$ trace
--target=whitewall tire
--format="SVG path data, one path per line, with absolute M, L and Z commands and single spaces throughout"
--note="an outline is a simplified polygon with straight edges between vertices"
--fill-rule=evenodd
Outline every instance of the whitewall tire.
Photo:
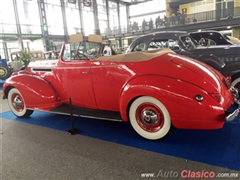
M 158 100 L 152 97 L 148 96 L 143 96 L 138 98 L 131 104 L 129 112 L 129 118 L 132 126 L 137 133 L 141 136 L 147 139 L 152 140 L 157 140 L 162 138 L 167 135 L 170 130 L 171 126 L 171 119 L 168 111 L 166 107 Z
M 238 89 L 240 89 L 239 86 L 240 88 L 240 77 L 235 78 L 232 82 L 232 85 Z
M 13 88 L 9 91 L 8 96 L 8 104 L 11 110 L 16 116 L 21 118 L 22 117 L 29 117 L 33 112 L 32 110 L 28 110 L 26 107 L 26 105 L 23 98 L 21 94 L 16 88 Z

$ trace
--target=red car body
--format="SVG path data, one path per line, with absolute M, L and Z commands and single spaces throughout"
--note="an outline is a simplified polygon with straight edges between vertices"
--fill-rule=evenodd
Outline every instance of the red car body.
M 4 96 L 8 99 L 9 105 L 14 114 L 19 117 L 25 117 L 30 115 L 33 110 L 51 111 L 58 113 L 65 113 L 63 106 L 68 107 L 71 98 L 71 105 L 75 108 L 74 115 L 126 121 L 130 120 L 133 127 L 139 134 L 145 138 L 154 140 L 164 137 L 170 129 L 171 125 L 178 128 L 195 129 L 215 129 L 222 128 L 226 118 L 226 111 L 232 104 L 234 97 L 226 78 L 212 68 L 204 64 L 187 57 L 176 54 L 170 50 L 162 51 L 135 52 L 128 54 L 122 54 L 114 56 L 105 56 L 92 59 L 85 59 L 63 60 L 64 53 L 67 43 L 63 47 L 58 60 L 33 61 L 29 64 L 28 71 L 23 71 L 13 74 L 4 84 L 3 88 Z M 158 133 L 167 126 L 163 133 Z M 81 115 L 79 108 L 84 111 Z M 11 89 L 18 90 L 12 92 Z

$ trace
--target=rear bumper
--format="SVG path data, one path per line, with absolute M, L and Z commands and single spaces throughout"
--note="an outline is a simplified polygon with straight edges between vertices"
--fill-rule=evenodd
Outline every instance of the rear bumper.
M 234 97 L 234 103 L 238 105 L 238 107 L 232 112 L 231 113 L 225 112 L 226 116 L 226 121 L 232 121 L 237 118 L 240 112 L 240 107 L 239 103 L 240 105 L 239 93 L 237 89 L 236 89 L 232 86 L 231 85 L 229 89 Z
M 231 113 L 227 113 L 226 111 L 226 121 L 233 121 L 236 117 L 237 119 L 237 115 L 238 116 L 240 111 L 240 107 L 239 107 Z

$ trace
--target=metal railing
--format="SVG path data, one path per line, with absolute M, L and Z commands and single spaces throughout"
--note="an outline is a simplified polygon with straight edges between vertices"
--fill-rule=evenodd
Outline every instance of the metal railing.
M 240 17 L 240 7 L 236 7 L 232 9 L 224 9 L 208 11 L 199 13 L 189 14 L 185 15 L 180 18 L 180 23 L 179 21 L 178 23 L 176 18 L 174 23 L 172 18 L 167 18 L 167 21 L 162 20 L 159 26 L 157 27 L 155 26 L 155 22 L 153 22 L 154 26 L 153 25 L 153 29 L 149 29 L 149 28 L 148 24 L 143 30 L 143 26 L 138 26 L 138 28 L 137 29 L 133 29 L 130 25 L 128 26 L 114 27 L 110 29 L 106 29 L 102 32 L 101 33 L 102 36 L 121 36 L 125 34 L 129 34 L 134 33 L 141 32 L 144 30 L 146 31 L 155 29 L 159 29 L 163 28 L 183 25 L 188 24 L 200 23 L 205 22 L 216 21 L 224 19 Z

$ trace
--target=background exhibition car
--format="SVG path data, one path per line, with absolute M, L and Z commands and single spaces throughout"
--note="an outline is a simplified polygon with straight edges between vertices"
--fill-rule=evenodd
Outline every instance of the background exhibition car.
M 205 46 L 222 45 L 229 45 L 240 44 L 240 40 L 234 37 L 230 36 L 228 36 L 218 31 L 210 30 L 204 30 L 206 31 L 194 32 L 189 33 L 200 45 Z
M 168 31 L 164 32 L 158 32 L 144 35 L 137 38 L 132 42 L 128 48 L 127 53 L 137 51 L 150 50 L 157 49 L 166 48 L 166 47 L 171 49 L 177 53 L 183 55 L 196 59 L 209 65 L 220 72 L 225 76 L 231 76 L 232 82 L 233 85 L 240 90 L 240 45 L 236 44 L 203 46 L 198 43 L 199 42 L 192 37 L 193 33 L 188 33 L 184 31 Z
M 20 58 L 20 55 L 21 51 L 15 51 L 10 54 L 10 58 L 9 60 L 3 59 L 0 60 L 0 79 L 4 80 L 10 77 L 13 72 L 16 72 L 24 69 L 25 67 L 23 62 Z M 30 55 L 32 60 L 44 60 L 45 57 L 43 51 L 37 50 L 31 50 L 33 51 L 29 51 Z
M 80 34 L 70 36 L 70 41 L 64 44 L 60 53 L 58 60 L 40 61 L 35 60 L 31 61 L 28 67 L 28 71 L 22 71 L 15 73 L 4 82 L 3 89 L 4 98 L 7 98 L 9 106 L 13 113 L 18 117 L 29 117 L 33 112 L 33 110 L 40 110 L 55 113 L 77 115 L 83 117 L 88 117 L 108 120 L 123 121 L 129 121 L 136 132 L 143 137 L 150 140 L 155 140 L 160 139 L 166 136 L 172 127 L 191 129 L 215 129 L 222 128 L 225 121 L 233 120 L 239 113 L 239 109 L 229 112 L 229 108 L 238 96 L 236 91 L 230 84 L 229 78 L 226 78 L 217 71 L 201 62 L 177 54 L 168 48 L 157 50 L 142 52 L 134 52 L 127 54 L 122 54 L 111 56 L 103 56 L 104 47 L 102 44 L 102 37 L 98 35 L 89 35 L 86 39 Z M 93 49 L 97 50 L 93 56 Z
M 10 77 L 11 73 L 11 71 L 10 67 L 9 67 L 6 59 L 0 59 L 0 79 L 3 80 L 8 79 L 6 78 Z
M 13 71 L 11 72 L 16 72 L 23 69 L 24 67 L 25 69 L 23 61 L 21 60 L 20 55 L 21 51 L 14 51 L 16 52 L 12 52 L 10 56 L 10 61 L 9 59 L 8 64 L 10 68 Z M 32 60 L 43 60 L 45 59 L 44 52 L 40 50 L 32 50 L 30 51 L 26 51 L 30 53 L 31 59 Z

